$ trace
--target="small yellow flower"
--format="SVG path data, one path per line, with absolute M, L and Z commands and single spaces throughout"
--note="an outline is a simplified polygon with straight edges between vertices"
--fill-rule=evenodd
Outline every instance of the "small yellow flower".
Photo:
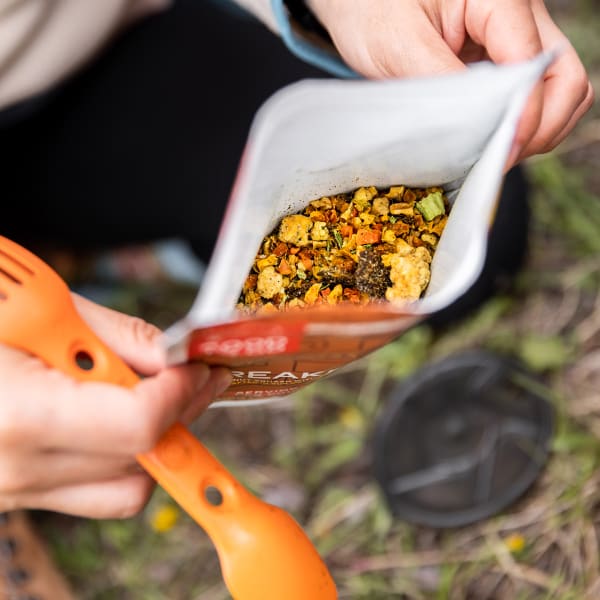
M 174 506 L 170 504 L 163 504 L 156 509 L 151 516 L 150 522 L 151 526 L 156 532 L 165 533 L 174 527 L 179 517 L 179 510 Z
M 346 428 L 351 430 L 358 431 L 362 429 L 364 423 L 364 419 L 360 411 L 355 407 L 351 406 L 347 406 L 342 409 L 339 414 L 339 420 Z
M 519 553 L 525 548 L 526 540 L 521 534 L 515 533 L 504 538 L 504 542 L 509 551 L 514 554 Z

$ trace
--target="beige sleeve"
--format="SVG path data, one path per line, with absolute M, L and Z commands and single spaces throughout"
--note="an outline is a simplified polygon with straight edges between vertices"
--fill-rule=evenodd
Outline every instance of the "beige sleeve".
M 169 5 L 172 0 L 0 0 L 0 109 L 48 89 L 73 73 L 90 59 L 110 40 L 112 36 L 131 21 L 147 13 L 163 9 Z M 274 31 L 277 29 L 269 0 L 234 0 L 238 5 L 252 13 Z
M 132 20 L 146 13 L 166 7 L 170 0 L 0 0 L 0 108 L 46 90 L 72 73 L 93 56 L 122 27 Z

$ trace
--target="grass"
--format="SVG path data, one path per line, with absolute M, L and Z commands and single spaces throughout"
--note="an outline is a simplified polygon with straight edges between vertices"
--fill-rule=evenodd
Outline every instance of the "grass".
M 342 375 L 313 385 L 292 398 L 263 408 L 210 411 L 197 424 L 196 432 L 251 490 L 293 513 L 318 546 L 339 585 L 340 598 L 356 600 L 580 599 L 600 597 L 599 513 L 600 493 L 600 180 L 596 171 L 600 160 L 599 109 L 597 104 L 571 137 L 552 154 L 530 160 L 525 167 L 533 183 L 530 252 L 527 263 L 511 292 L 492 298 L 469 317 L 441 331 L 420 325 Z M 441 530 L 411 525 L 391 516 L 372 477 L 372 431 L 389 389 L 427 363 L 469 348 L 484 348 L 515 356 L 539 375 L 557 414 L 551 457 L 538 481 L 525 497 L 498 516 L 460 529 Z M 230 598 L 220 579 L 217 559 L 208 537 L 182 512 L 173 526 L 162 533 L 151 526 L 156 512 L 172 503 L 159 488 L 144 513 L 128 521 L 94 522 L 55 515 L 40 520 L 59 562 L 83 600 L 173 599 L 224 600 Z M 600 77 L 600 49 L 597 44 L 598 16 L 587 3 L 576 7 L 555 4 L 556 15 L 580 52 L 595 81 Z M 143 286 L 125 290 L 116 303 L 123 309 L 169 324 L 175 316 L 163 306 L 182 307 L 191 300 L 193 289 L 149 289 Z

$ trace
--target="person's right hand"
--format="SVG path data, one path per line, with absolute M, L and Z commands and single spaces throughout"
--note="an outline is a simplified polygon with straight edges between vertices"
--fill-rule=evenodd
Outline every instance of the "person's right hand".
M 106 383 L 82 383 L 46 366 L 40 360 L 0 344 L 0 512 L 23 508 L 44 509 L 93 518 L 123 518 L 137 513 L 146 503 L 153 488 L 153 481 L 136 465 L 135 456 L 151 449 L 166 430 L 177 421 L 188 423 L 198 416 L 218 394 L 228 386 L 231 376 L 228 370 L 199 364 L 166 368 L 158 342 L 159 330 L 146 322 L 96 305 L 81 298 L 76 298 L 77 307 L 84 318 L 107 344 L 115 349 L 136 372 L 148 376 L 130 390 Z
M 507 168 L 526 157 L 553 149 L 568 135 L 578 121 L 593 104 L 594 92 L 585 69 L 574 48 L 552 19 L 542 0 L 478 0 L 470 3 L 459 0 L 306 0 L 330 34 L 335 45 L 348 65 L 368 78 L 392 78 L 442 74 L 463 70 L 468 63 L 486 59 L 498 64 L 525 61 L 544 51 L 559 50 L 559 55 L 532 92 L 517 129 Z

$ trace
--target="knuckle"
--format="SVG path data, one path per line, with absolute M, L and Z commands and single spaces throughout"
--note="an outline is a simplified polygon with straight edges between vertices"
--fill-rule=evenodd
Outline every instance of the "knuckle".
M 384 44 L 380 39 L 373 40 L 367 49 L 367 63 L 369 66 L 366 73 L 370 76 L 381 77 L 386 78 L 396 76 L 399 68 L 399 62 L 393 54 L 388 44 Z
M 577 98 L 580 103 L 585 101 L 585 100 L 589 94 L 591 86 L 589 80 L 584 72 L 580 78 L 573 82 L 574 94 Z
M 575 97 L 580 103 L 585 99 L 588 94 L 591 87 L 589 78 L 586 70 L 579 60 L 576 63 L 571 65 L 568 71 L 563 74 L 563 89 L 568 91 L 574 99 Z
M 160 333 L 158 328 L 139 317 L 124 316 L 127 320 L 127 326 L 131 331 L 134 341 L 142 345 L 148 345 L 153 344 Z

